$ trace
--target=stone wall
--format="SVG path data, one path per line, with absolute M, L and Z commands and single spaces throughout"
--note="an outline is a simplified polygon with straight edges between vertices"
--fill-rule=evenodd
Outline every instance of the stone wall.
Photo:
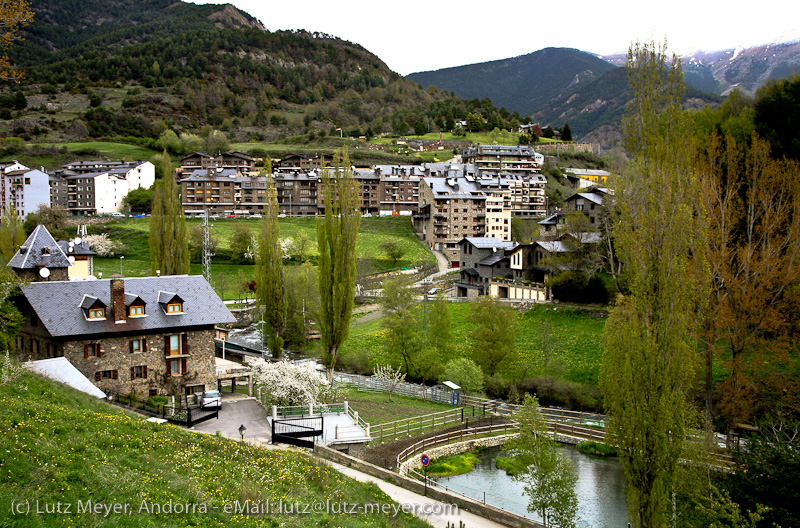
M 215 389 L 217 385 L 214 352 L 214 328 L 181 332 L 186 334 L 189 353 L 175 357 L 187 359 L 187 374 L 165 377 L 168 365 L 165 349 L 165 334 L 111 336 L 99 338 L 64 341 L 56 340 L 49 336 L 41 323 L 27 316 L 23 330 L 17 341 L 18 345 L 17 355 L 22 361 L 64 356 L 85 376 L 102 390 L 112 394 L 125 395 L 135 392 L 146 396 L 153 388 L 160 394 L 165 394 L 178 387 L 202 385 L 207 389 Z M 146 340 L 146 352 L 130 352 L 130 342 L 134 339 Z M 101 354 L 86 357 L 85 345 L 99 344 Z M 147 376 L 133 378 L 131 368 L 147 366 Z M 110 378 L 96 380 L 97 372 L 110 372 Z
M 505 444 L 509 440 L 518 435 L 513 434 L 482 438 L 479 438 L 428 449 L 424 453 L 432 460 L 476 450 L 478 448 L 493 447 Z M 410 470 L 417 470 L 422 467 L 421 456 L 414 456 L 399 465 L 398 472 L 403 475 L 407 475 Z

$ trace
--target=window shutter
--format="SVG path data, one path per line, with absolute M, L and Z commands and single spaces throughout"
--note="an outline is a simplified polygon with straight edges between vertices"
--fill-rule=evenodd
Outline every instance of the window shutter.
M 147 339 L 142 337 L 140 347 L 142 353 L 147 352 Z
M 187 358 L 182 358 L 181 363 L 181 370 L 182 374 L 186 374 L 188 372 L 187 365 Z
M 142 374 L 143 378 L 147 379 L 147 365 L 144 365 L 142 368 Z
M 132 339 L 130 342 L 129 340 L 129 352 L 132 353 L 134 352 L 134 344 Z
M 170 336 L 166 335 L 164 338 L 165 352 L 165 356 L 168 356 L 170 352 Z
M 85 344 L 84 347 L 85 358 L 87 358 L 89 357 L 88 348 L 89 350 L 89 345 L 87 344 Z
M 97 371 L 95 375 L 95 379 L 96 381 L 100 381 L 101 379 L 101 372 Z
M 131 367 L 130 370 L 131 380 L 135 379 L 135 367 Z
M 189 354 L 188 335 L 184 333 L 183 335 L 182 333 L 182 351 L 181 349 L 182 354 Z
M 114 369 L 116 370 L 112 370 L 112 379 L 118 379 L 118 370 Z
M 96 355 L 99 359 L 102 355 L 102 351 L 100 343 L 97 343 L 95 346 L 96 351 Z

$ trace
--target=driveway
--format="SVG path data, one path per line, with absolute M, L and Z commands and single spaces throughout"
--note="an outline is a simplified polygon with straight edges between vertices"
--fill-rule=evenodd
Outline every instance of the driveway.
M 271 428 L 268 422 L 268 413 L 260 406 L 254 398 L 241 398 L 233 400 L 224 399 L 218 419 L 212 419 L 194 426 L 191 430 L 211 434 L 215 434 L 218 430 L 222 436 L 240 441 L 239 426 L 244 425 L 246 429 L 244 440 L 257 445 L 263 445 L 269 443 L 271 435 Z

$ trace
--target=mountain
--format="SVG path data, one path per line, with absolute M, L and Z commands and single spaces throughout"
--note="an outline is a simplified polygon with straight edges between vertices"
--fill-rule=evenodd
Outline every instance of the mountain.
M 440 89 L 451 91 L 460 97 L 471 98 L 490 98 L 494 104 L 522 114 L 528 114 L 543 102 L 572 86 L 588 83 L 614 68 L 611 64 L 589 53 L 567 48 L 546 48 L 536 52 L 508 59 L 410 74 L 406 78 L 425 86 L 435 85 Z
M 558 127 L 568 122 L 573 135 L 586 140 L 583 136 L 600 128 L 607 130 L 619 128 L 627 103 L 631 97 L 624 68 L 615 67 L 594 82 L 573 86 L 555 95 L 535 108 L 531 113 L 533 121 Z M 715 104 L 721 101 L 722 97 L 705 93 L 687 84 L 685 97 L 682 103 L 685 108 L 701 108 L 707 104 Z
M 205 124 L 225 130 L 233 141 L 275 139 L 302 134 L 311 137 L 332 134 L 338 127 L 355 136 L 391 131 L 403 134 L 413 129 L 428 130 L 436 118 L 465 119 L 471 111 L 494 117 L 494 123 L 505 128 L 512 117 L 487 101 L 467 101 L 435 89 L 426 90 L 391 71 L 379 58 L 359 45 L 326 34 L 303 31 L 266 31 L 258 20 L 230 5 L 198 5 L 172 0 L 31 0 L 35 21 L 24 29 L 25 40 L 11 47 L 12 61 L 27 73 L 24 83 L 0 93 L 0 134 L 54 140 L 128 136 L 154 138 L 167 128 L 177 132 L 197 132 Z
M 792 75 L 800 74 L 800 41 L 775 43 L 746 48 L 733 48 L 717 51 L 699 51 L 681 56 L 685 79 L 688 84 L 701 91 L 719 95 L 726 95 L 732 89 L 737 87 L 747 93 L 753 93 L 761 86 L 771 80 L 786 78 Z M 601 58 L 617 66 L 625 66 L 626 55 L 609 55 Z

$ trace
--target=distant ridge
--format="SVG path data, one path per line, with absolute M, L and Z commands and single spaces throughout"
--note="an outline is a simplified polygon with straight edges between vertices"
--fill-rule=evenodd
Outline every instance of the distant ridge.
M 512 58 L 425 72 L 413 73 L 405 77 L 424 86 L 434 85 L 443 90 L 452 91 L 455 95 L 469 99 L 490 98 L 495 105 L 504 107 L 508 110 L 528 114 L 540 104 L 573 85 L 592 81 L 615 67 L 593 54 L 569 48 L 546 48 L 532 53 Z

